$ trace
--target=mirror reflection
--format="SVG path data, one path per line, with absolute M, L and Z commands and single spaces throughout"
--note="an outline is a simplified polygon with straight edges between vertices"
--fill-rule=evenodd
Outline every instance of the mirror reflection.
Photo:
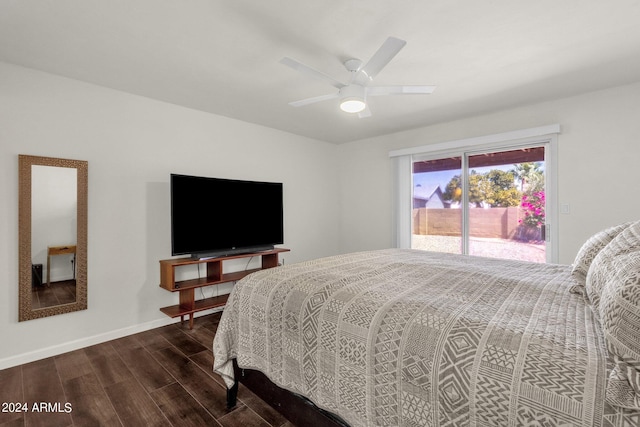
M 87 238 L 87 162 L 83 161 L 23 155 L 19 155 L 19 255 L 20 261 L 19 282 L 19 320 L 22 321 L 87 309 L 87 278 L 86 274 Z
M 32 234 L 31 238 L 32 276 L 32 308 L 37 309 L 76 302 L 76 286 L 75 273 L 77 230 L 77 170 L 72 168 L 32 165 L 31 174 L 31 224 Z

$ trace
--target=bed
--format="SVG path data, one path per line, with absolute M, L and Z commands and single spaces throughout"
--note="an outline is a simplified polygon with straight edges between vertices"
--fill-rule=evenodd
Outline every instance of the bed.
M 214 370 L 221 375 L 230 390 L 237 384 L 233 365 L 263 373 L 274 384 L 312 402 L 352 426 L 640 426 L 640 330 L 640 222 L 617 226 L 592 236 L 581 249 L 573 265 L 542 264 L 400 249 L 369 251 L 329 257 L 256 272 L 236 284 L 230 296 L 214 340 Z

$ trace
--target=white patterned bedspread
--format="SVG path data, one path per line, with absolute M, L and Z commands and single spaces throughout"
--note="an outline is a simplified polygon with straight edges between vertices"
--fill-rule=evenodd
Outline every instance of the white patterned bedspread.
M 612 407 L 604 401 L 608 361 L 602 334 L 582 296 L 569 293 L 572 282 L 570 266 L 530 263 L 408 250 L 391 249 L 330 257 L 257 272 L 238 282 L 230 296 L 214 340 L 214 370 L 222 375 L 229 388 L 233 383 L 232 359 L 236 357 L 240 367 L 261 370 L 278 386 L 306 396 L 320 407 L 336 414 L 353 426 L 639 426 L 640 414 Z

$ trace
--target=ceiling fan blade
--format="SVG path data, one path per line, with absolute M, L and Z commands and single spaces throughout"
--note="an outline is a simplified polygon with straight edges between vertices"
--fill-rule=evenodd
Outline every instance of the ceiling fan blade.
M 435 90 L 436 86 L 428 85 L 406 85 L 404 86 L 370 86 L 366 87 L 366 92 L 367 96 L 395 95 L 408 94 L 430 94 Z
M 313 103 L 320 102 L 326 100 L 337 98 L 340 95 L 337 93 L 332 93 L 334 94 L 330 94 L 318 96 L 297 101 L 290 102 L 289 105 L 293 106 L 294 107 L 298 107 L 308 105 Z
M 278 62 L 295 70 L 326 82 L 339 89 L 347 85 L 341 82 L 321 72 L 288 57 L 284 57 Z
M 366 118 L 371 116 L 372 115 L 371 110 L 370 111 L 368 104 L 367 106 L 366 104 L 365 109 L 358 113 L 358 117 L 361 118 Z
M 406 41 L 393 37 L 388 37 L 386 40 L 378 50 L 360 70 L 359 72 L 367 78 L 367 80 L 372 80 L 397 54 L 405 45 Z

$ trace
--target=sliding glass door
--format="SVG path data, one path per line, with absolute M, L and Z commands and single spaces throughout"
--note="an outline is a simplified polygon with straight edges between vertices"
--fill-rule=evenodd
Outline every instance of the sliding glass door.
M 546 144 L 491 150 L 462 152 L 457 155 L 437 156 L 430 155 L 414 156 L 412 163 L 412 232 L 411 247 L 417 249 L 538 262 L 546 262 L 546 216 L 547 206 L 545 173 L 546 169 Z

